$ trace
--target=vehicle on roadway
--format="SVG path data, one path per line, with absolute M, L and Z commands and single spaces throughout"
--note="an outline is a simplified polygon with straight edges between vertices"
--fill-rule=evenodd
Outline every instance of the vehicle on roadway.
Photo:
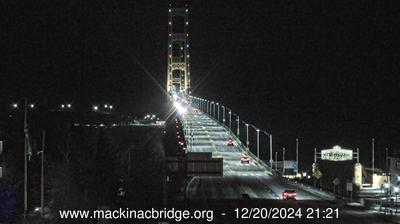
M 233 139 L 229 139 L 227 143 L 227 146 L 234 146 L 235 145 Z
M 243 156 L 241 157 L 240 158 L 240 162 L 243 164 L 247 163 L 248 165 L 250 162 L 251 158 L 248 156 Z
M 294 190 L 290 190 L 286 189 L 282 194 L 282 199 L 285 200 L 296 200 L 297 194 L 298 193 Z

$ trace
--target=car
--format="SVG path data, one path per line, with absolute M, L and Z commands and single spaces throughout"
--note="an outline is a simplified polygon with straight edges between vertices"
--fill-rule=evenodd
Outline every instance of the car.
M 294 190 L 290 190 L 286 189 L 282 194 L 282 199 L 285 200 L 296 200 L 297 194 L 298 193 Z
M 229 139 L 227 143 L 227 146 L 234 146 L 235 145 L 233 139 Z
M 249 156 L 243 156 L 240 158 L 240 162 L 243 164 L 245 163 L 249 164 L 251 159 Z

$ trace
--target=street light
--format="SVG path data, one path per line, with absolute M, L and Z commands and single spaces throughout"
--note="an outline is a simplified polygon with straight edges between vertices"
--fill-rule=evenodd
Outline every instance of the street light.
M 245 123 L 246 129 L 246 146 L 249 151 L 249 124 Z
M 63 104 L 60 105 L 61 108 L 65 108 L 65 105 Z
M 229 112 L 229 129 L 232 130 L 231 126 L 232 120 L 232 113 L 230 109 Z
M 224 127 L 225 125 L 225 106 L 221 105 L 221 106 L 223 110 L 223 118 L 222 119 Z
M 398 208 L 397 204 L 397 200 L 399 192 L 399 187 L 394 187 L 395 197 L 395 212 L 397 215 L 397 206 Z
M 237 136 L 240 140 L 239 136 L 240 138 L 240 119 L 238 114 L 237 117 Z
M 32 110 L 35 106 L 34 104 L 30 104 L 29 106 Z
M 98 106 L 93 106 L 93 110 L 97 111 L 98 110 Z
M 218 111 L 217 117 L 219 123 L 220 113 L 220 107 L 218 101 L 216 104 L 218 108 L 217 113 Z
M 14 108 L 18 108 L 18 104 L 17 103 L 13 103 L 12 106 Z
M 109 109 L 113 109 L 113 105 L 109 105 Z
M 259 135 L 260 129 L 258 129 L 256 130 L 257 134 L 257 156 L 260 160 L 259 149 Z
M 71 108 L 71 104 L 67 104 L 67 107 L 70 108 Z

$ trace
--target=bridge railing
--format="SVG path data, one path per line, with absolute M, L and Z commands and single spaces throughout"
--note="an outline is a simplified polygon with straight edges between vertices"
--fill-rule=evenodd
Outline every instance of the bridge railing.
M 232 109 L 225 106 L 220 103 L 212 101 L 207 100 L 199 97 L 190 96 L 189 98 L 191 105 L 197 108 L 224 127 L 233 134 L 236 138 L 235 140 L 244 148 L 246 148 L 248 153 L 254 158 L 256 158 L 257 162 L 268 170 L 275 174 L 276 173 L 272 165 L 274 162 L 272 154 L 273 149 L 272 140 L 272 134 L 264 130 L 259 129 L 254 125 L 248 123 L 240 119 L 239 115 L 233 112 Z M 244 125 L 244 129 L 241 127 Z M 264 160 L 261 158 L 264 157 Z M 242 138 L 244 138 L 242 142 Z

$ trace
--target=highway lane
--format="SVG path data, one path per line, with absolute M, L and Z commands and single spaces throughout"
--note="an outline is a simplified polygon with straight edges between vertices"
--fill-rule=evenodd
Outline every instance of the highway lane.
M 218 123 L 207 115 L 189 106 L 187 113 L 182 118 L 183 123 L 188 129 L 188 133 L 192 133 L 191 143 L 187 142 L 189 152 L 212 152 L 213 158 L 223 158 L 223 177 L 194 177 L 188 185 L 186 189 L 186 197 L 191 200 L 201 200 L 238 199 L 281 199 L 282 192 L 286 189 L 296 189 L 298 196 L 297 200 L 322 200 L 318 195 L 314 195 L 295 186 L 288 184 L 279 177 L 274 176 L 265 166 L 256 160 L 241 143 L 235 142 L 234 146 L 227 146 L 228 139 L 235 139 L 234 135 L 225 127 Z M 241 156 L 248 156 L 252 158 L 249 164 L 244 164 L 239 161 Z M 190 134 L 185 139 L 190 138 Z
M 326 220 L 319 218 L 315 218 L 310 220 L 303 216 L 302 220 L 274 220 L 274 222 L 281 223 L 293 222 L 298 223 L 384 223 L 391 222 L 386 218 L 367 211 L 346 206 L 342 201 L 328 201 L 326 197 L 317 194 L 312 190 L 305 190 L 306 188 L 286 181 L 279 177 L 273 175 L 265 165 L 258 162 L 254 157 L 249 164 L 241 164 L 240 157 L 245 155 L 253 157 L 242 144 L 236 144 L 233 146 L 227 146 L 228 139 L 235 139 L 234 134 L 224 127 L 208 116 L 200 112 L 196 112 L 189 107 L 187 113 L 182 118 L 183 124 L 190 129 L 185 137 L 188 144 L 188 150 L 191 152 L 212 152 L 212 156 L 223 158 L 223 176 L 201 176 L 193 177 L 185 189 L 186 208 L 196 208 L 213 209 L 217 215 L 216 223 L 260 223 L 260 219 L 240 220 L 234 217 L 234 208 L 268 207 L 289 208 L 301 208 L 303 212 L 310 208 L 318 209 L 331 208 L 339 208 L 339 219 Z M 298 193 L 296 201 L 287 201 L 281 200 L 282 192 L 286 189 L 294 189 Z M 188 143 L 188 138 L 192 139 L 191 143 Z M 223 213 L 227 215 L 219 215 Z

